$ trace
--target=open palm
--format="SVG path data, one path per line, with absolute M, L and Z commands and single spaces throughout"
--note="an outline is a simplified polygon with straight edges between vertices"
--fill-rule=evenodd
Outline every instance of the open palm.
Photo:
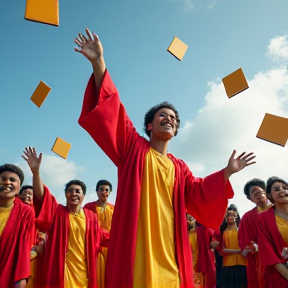
M 37 153 L 35 148 L 33 147 L 25 147 L 25 151 L 23 151 L 24 155 L 22 155 L 22 157 L 28 164 L 32 172 L 38 171 L 40 167 L 42 158 L 42 153 L 39 154 L 39 156 L 37 156 Z
M 103 55 L 103 48 L 101 43 L 98 37 L 95 33 L 92 34 L 89 29 L 86 29 L 86 32 L 87 36 L 85 36 L 81 33 L 79 33 L 79 37 L 74 39 L 74 41 L 78 46 L 79 47 L 74 50 L 81 53 L 92 63 L 99 60 Z
M 241 154 L 236 158 L 234 158 L 236 151 L 234 150 L 229 160 L 227 167 L 231 175 L 232 174 L 238 172 L 244 168 L 257 162 L 253 161 L 252 161 L 256 156 L 253 155 L 253 153 L 249 153 L 247 154 L 244 152 Z

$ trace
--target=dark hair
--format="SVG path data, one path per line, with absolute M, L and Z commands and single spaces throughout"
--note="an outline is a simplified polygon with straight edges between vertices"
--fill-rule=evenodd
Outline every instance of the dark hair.
M 251 200 L 250 199 L 250 188 L 254 186 L 257 186 L 261 188 L 265 191 L 266 191 L 266 185 L 264 181 L 260 179 L 255 178 L 251 180 L 246 183 L 244 187 L 244 194 L 246 195 L 247 199 Z
M 105 185 L 109 186 L 110 187 L 110 191 L 112 191 L 112 184 L 107 180 L 99 180 L 96 185 L 96 191 L 98 191 L 99 187 Z
M 237 227 L 239 227 L 240 221 L 241 218 L 240 218 L 238 210 L 235 204 L 229 204 L 231 205 L 227 208 L 226 213 L 227 214 L 228 211 L 232 211 L 236 212 L 237 216 L 236 214 L 236 220 L 235 220 Z M 220 227 L 220 233 L 223 234 L 227 228 L 228 226 L 228 224 L 226 220 L 226 215 L 225 216 L 222 223 Z
M 1 166 L 0 167 L 0 174 L 2 174 L 2 173 L 7 171 L 16 173 L 19 176 L 20 180 L 20 184 L 21 186 L 24 180 L 24 174 L 21 168 L 13 164 L 5 164 Z
M 23 185 L 20 190 L 19 193 L 20 194 L 22 194 L 24 190 L 28 189 L 32 189 L 33 191 L 33 186 L 29 185 Z
M 280 178 L 276 176 L 274 176 L 270 177 L 267 181 L 267 194 L 271 194 L 271 190 L 272 186 L 275 182 L 279 182 L 285 184 L 287 184 L 288 186 L 287 182 Z
M 83 190 L 83 194 L 86 195 L 86 185 L 84 184 L 85 183 L 79 180 L 75 179 L 70 181 L 65 185 L 65 190 L 63 191 L 67 192 L 68 188 L 72 185 L 77 185 L 81 186 L 82 190 Z
M 175 107 L 171 104 L 165 101 L 157 105 L 156 105 L 149 109 L 149 111 L 145 114 L 144 119 L 144 127 L 146 135 L 150 137 L 151 133 L 151 131 L 147 129 L 148 124 L 152 122 L 156 113 L 161 109 L 163 108 L 167 108 L 173 110 L 175 114 L 176 118 L 177 124 L 175 135 L 175 137 L 178 133 L 178 129 L 180 125 L 180 121 L 179 114 Z

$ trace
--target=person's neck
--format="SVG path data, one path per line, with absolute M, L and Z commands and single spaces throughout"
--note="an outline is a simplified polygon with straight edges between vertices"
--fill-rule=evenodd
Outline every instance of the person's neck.
M 107 205 L 107 201 L 104 201 L 104 202 L 99 199 L 97 201 L 97 206 L 100 207 L 105 207 Z
M 236 223 L 230 223 L 232 224 L 228 223 L 227 229 L 230 230 L 237 229 L 237 227 Z
M 13 205 L 15 198 L 14 196 L 13 198 L 9 199 L 1 199 L 0 197 L 0 207 L 7 208 Z
M 282 204 L 276 203 L 275 206 L 275 214 L 280 217 L 288 221 L 288 204 Z
M 79 213 L 81 208 L 81 204 L 77 204 L 79 205 L 68 205 L 66 206 L 70 213 L 74 214 Z
M 150 147 L 153 148 L 153 149 L 161 154 L 166 156 L 167 154 L 168 149 L 168 145 L 169 141 L 165 140 L 155 139 L 157 138 L 151 137 L 150 140 Z
M 268 198 L 267 201 L 263 203 L 262 203 L 259 205 L 258 206 L 261 210 L 265 210 L 268 209 L 269 205 Z

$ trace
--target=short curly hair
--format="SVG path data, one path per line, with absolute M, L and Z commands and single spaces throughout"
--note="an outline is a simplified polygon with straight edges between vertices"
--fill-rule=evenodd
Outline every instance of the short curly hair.
M 87 190 L 85 183 L 79 180 L 75 179 L 70 181 L 65 185 L 65 187 L 64 191 L 67 192 L 68 188 L 72 185 L 77 185 L 81 186 L 82 190 L 83 190 L 83 194 L 86 195 L 86 188 Z
M 176 118 L 177 124 L 175 135 L 175 137 L 178 133 L 178 129 L 180 125 L 180 121 L 179 114 L 175 107 L 171 104 L 166 101 L 154 106 L 148 110 L 144 117 L 144 126 L 145 132 L 148 137 L 150 137 L 151 133 L 151 131 L 147 129 L 148 124 L 152 122 L 156 113 L 161 109 L 163 108 L 167 108 L 173 110 L 175 114 Z
M 19 176 L 20 180 L 20 184 L 21 186 L 24 180 L 24 173 L 21 168 L 13 164 L 5 164 L 0 166 L 0 174 L 2 174 L 2 173 L 7 171 L 15 173 Z
M 246 183 L 244 187 L 244 194 L 246 195 L 247 199 L 251 200 L 250 197 L 250 188 L 254 186 L 257 186 L 261 188 L 265 191 L 266 191 L 266 185 L 264 181 L 260 179 L 256 178 L 255 178 L 251 180 Z
M 33 186 L 29 185 L 23 185 L 20 190 L 19 193 L 19 195 L 23 193 L 23 191 L 27 190 L 25 189 L 29 189 L 33 190 Z

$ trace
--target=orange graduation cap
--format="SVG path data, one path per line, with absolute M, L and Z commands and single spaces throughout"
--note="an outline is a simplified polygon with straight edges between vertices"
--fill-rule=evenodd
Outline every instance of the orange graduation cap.
M 69 151 L 71 147 L 71 144 L 70 144 L 59 137 L 57 137 L 55 142 L 51 150 L 55 153 L 62 157 L 62 158 L 66 159 L 68 155 Z
M 227 96 L 230 98 L 241 92 L 245 90 L 249 87 L 244 74 L 241 68 L 239 68 L 239 69 L 227 76 L 222 79 L 226 92 Z
M 25 19 L 33 21 L 40 22 L 44 23 L 58 26 L 59 24 L 59 0 L 27 0 L 26 4 Z
M 31 99 L 38 108 L 40 108 L 40 107 L 43 103 L 51 89 L 50 87 L 46 85 L 43 81 L 40 81 L 40 82 L 34 92 L 30 99 Z
M 266 113 L 263 120 L 256 137 L 260 138 L 267 141 L 280 145 L 284 147 L 286 144 L 288 137 L 288 118 L 285 118 Z
M 181 61 L 188 48 L 188 46 L 178 38 L 175 36 L 173 40 L 167 50 L 169 52 L 179 60 Z

